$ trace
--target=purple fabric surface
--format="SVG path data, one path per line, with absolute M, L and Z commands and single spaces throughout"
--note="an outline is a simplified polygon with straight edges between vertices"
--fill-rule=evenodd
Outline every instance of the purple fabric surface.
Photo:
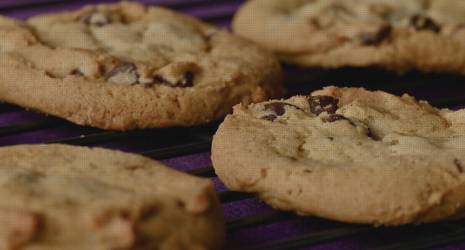
M 157 5 L 174 8 L 178 7 L 182 7 L 183 12 L 185 12 L 207 20 L 221 18 L 229 18 L 233 12 L 231 12 L 232 9 L 236 9 L 242 1 L 232 0 L 234 1 L 216 1 L 194 0 L 189 1 L 183 0 L 140 0 L 141 3 Z M 3 11 L 0 5 L 0 14 L 3 14 L 17 18 L 24 19 L 37 14 L 68 10 L 73 10 L 81 7 L 87 4 L 94 3 L 108 3 L 119 2 L 116 0 L 82 1 L 55 1 L 57 2 L 50 5 L 35 5 L 28 7 L 21 4 L 21 8 L 4 9 Z M 14 3 L 18 6 L 18 2 L 14 1 L 4 1 L 2 5 L 7 6 L 8 2 Z M 46 2 L 46 0 L 42 0 L 34 2 Z M 200 8 L 196 3 L 202 4 Z
M 3 0 L 1 1 L 0 2 L 0 9 L 4 9 L 11 8 L 26 6 L 31 6 L 39 4 L 47 3 L 65 1 L 63 0 Z
M 297 219 L 287 219 L 278 222 L 228 233 L 226 249 L 239 249 L 249 246 L 325 230 L 329 230 L 338 223 L 312 218 L 301 218 Z M 406 239 L 427 237 L 424 230 L 416 234 L 417 227 L 402 229 L 379 229 L 363 234 L 328 243 L 323 243 L 305 249 L 364 249 L 402 241 Z M 144 0 L 140 2 L 152 4 L 159 4 L 178 9 L 183 12 L 197 16 L 218 25 L 226 26 L 235 10 L 243 1 L 238 0 L 226 1 L 200 0 Z M 0 0 L 0 14 L 7 15 L 18 18 L 26 18 L 41 13 L 75 9 L 85 4 L 101 2 L 117 2 L 113 0 L 89 1 L 56 1 L 52 4 L 44 4 L 47 0 Z M 97 129 L 77 126 L 64 122 L 52 128 L 41 129 L 10 136 L 0 136 L 0 146 L 24 143 L 37 143 L 101 132 Z M 395 93 L 408 92 L 422 99 L 433 100 L 438 96 L 453 98 L 463 96 L 465 83 L 462 79 L 454 79 L 446 81 L 457 81 L 455 85 L 445 88 L 440 88 L 436 85 L 420 87 L 412 82 L 393 86 L 386 86 Z M 297 84 L 290 86 L 290 94 L 305 94 L 323 85 L 332 84 L 334 80 L 323 72 L 313 72 L 292 67 L 286 67 L 285 71 L 288 82 L 319 82 L 319 85 Z M 265 213 L 275 213 L 276 211 L 257 199 L 247 199 L 242 201 L 231 202 L 224 204 L 224 209 L 226 221 L 232 221 L 245 217 Z M 141 152 L 159 147 L 162 140 L 167 139 L 163 135 L 155 133 L 148 138 L 139 138 L 132 140 L 119 140 L 115 142 L 96 144 L 99 146 L 133 152 Z M 203 167 L 211 166 L 210 153 L 204 153 L 163 160 L 163 162 L 173 168 L 185 171 Z M 51 119 L 35 113 L 20 110 L 0 114 L 0 127 L 37 121 L 44 119 Z M 374 84 L 378 79 L 383 78 L 376 74 L 372 79 L 361 78 L 359 72 L 349 77 L 341 77 L 347 81 L 374 89 L 386 87 L 385 83 Z M 218 178 L 213 178 L 216 190 L 220 192 L 227 190 Z M 449 250 L 465 248 L 465 243 L 443 247 L 439 249 Z

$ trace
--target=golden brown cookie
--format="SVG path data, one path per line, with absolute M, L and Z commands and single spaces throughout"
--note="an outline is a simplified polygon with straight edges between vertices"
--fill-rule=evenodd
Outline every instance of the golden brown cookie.
M 240 102 L 248 103 L 262 101 L 282 95 L 281 67 L 273 55 L 253 44 L 193 18 L 158 7 L 147 7 L 136 3 L 122 2 L 117 4 L 88 6 L 76 11 L 36 16 L 24 22 L 0 16 L 0 101 L 8 102 L 67 119 L 78 124 L 89 125 L 105 129 L 126 130 L 130 129 L 175 126 L 189 126 L 202 124 L 222 118 L 230 111 L 232 106 Z
M 25 145 L 0 148 L 0 214 L 0 249 L 5 250 L 49 250 L 53 249 L 68 250 L 161 249 L 220 249 L 224 235 L 224 228 L 221 207 L 213 189 L 213 184 L 208 180 L 190 176 L 170 169 L 153 160 L 137 155 L 103 149 L 58 145 Z
M 286 62 L 308 67 L 329 68 L 374 66 L 401 72 L 416 70 L 427 72 L 443 72 L 465 74 L 465 14 L 465 2 L 461 0 L 341 0 L 251 0 L 246 3 L 235 16 L 233 28 L 235 32 L 276 52 L 278 56 Z
M 293 211 L 303 215 L 313 215 L 345 222 L 390 225 L 397 225 L 409 223 L 425 223 L 461 217 L 465 211 L 465 109 L 454 111 L 434 108 L 424 101 L 418 101 L 407 95 L 399 97 L 380 91 L 370 91 L 359 88 L 347 88 L 327 87 L 308 96 L 296 96 L 286 100 L 276 100 L 247 106 L 241 105 L 236 106 L 233 114 L 227 116 L 214 137 L 212 149 L 212 158 L 216 172 L 228 188 L 237 191 L 255 193 L 275 208 Z

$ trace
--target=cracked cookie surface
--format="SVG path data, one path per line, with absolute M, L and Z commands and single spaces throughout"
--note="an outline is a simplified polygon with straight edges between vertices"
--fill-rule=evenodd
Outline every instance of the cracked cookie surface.
M 141 156 L 110 150 L 53 144 L 51 145 L 31 145 L 4 147 L 0 149 L 0 194 L 2 198 L 0 202 L 0 248 L 4 250 L 45 250 L 56 249 L 67 250 L 160 249 L 220 249 L 224 235 L 222 212 L 212 184 L 209 180 L 190 176 L 170 169 L 155 161 Z
M 242 39 L 190 17 L 162 8 L 145 6 L 135 3 L 122 2 L 118 4 L 88 6 L 76 11 L 42 15 L 30 18 L 27 22 L 0 17 L 0 68 L 0 100 L 16 104 L 64 118 L 76 123 L 108 129 L 123 130 L 138 128 L 197 125 L 220 119 L 230 111 L 232 106 L 240 102 L 248 103 L 263 101 L 282 94 L 280 65 L 272 54 Z
M 256 42 L 276 52 L 278 56 L 286 62 L 309 67 L 327 68 L 375 66 L 401 72 L 412 70 L 465 74 L 465 2 L 461 0 L 411 0 L 407 1 L 399 0 L 291 0 L 287 1 L 273 0 L 253 0 L 247 2 L 236 14 L 233 26 L 235 32 Z
M 239 191 L 255 193 L 275 208 L 293 211 L 303 215 L 313 215 L 346 222 L 391 225 L 411 223 L 424 223 L 461 217 L 465 211 L 465 109 L 455 111 L 435 108 L 406 94 L 400 97 L 379 91 L 370 91 L 359 88 L 347 88 L 327 87 L 308 96 L 296 96 L 286 100 L 277 100 L 245 106 L 237 104 L 232 115 L 227 116 L 214 137 L 212 149 L 212 158 L 216 173 L 229 189 Z

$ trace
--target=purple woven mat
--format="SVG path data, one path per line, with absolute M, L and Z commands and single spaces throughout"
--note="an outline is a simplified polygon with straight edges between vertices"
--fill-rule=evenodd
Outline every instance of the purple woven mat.
M 287 82 L 291 84 L 289 94 L 306 94 L 311 90 L 327 84 L 338 84 L 343 80 L 348 84 L 376 89 L 381 88 L 397 93 L 409 92 L 423 99 L 427 99 L 439 105 L 453 107 L 465 104 L 460 102 L 463 98 L 465 82 L 461 77 L 434 75 L 423 75 L 413 74 L 400 77 L 394 76 L 380 72 L 375 69 L 357 70 L 349 69 L 332 74 L 319 70 L 304 70 L 286 66 L 285 72 Z M 241 249 L 249 246 L 302 236 L 311 233 L 326 232 L 336 227 L 341 229 L 344 225 L 338 223 L 312 218 L 300 218 L 291 217 L 276 222 L 244 229 L 228 233 L 226 248 L 231 249 Z M 317 244 L 304 249 L 362 249 L 373 248 L 384 245 L 391 245 L 397 242 L 435 236 L 434 225 L 426 227 L 408 227 L 371 230 L 353 237 L 348 237 L 341 240 Z M 144 0 L 140 2 L 166 6 L 193 15 L 220 26 L 227 26 L 232 15 L 243 1 L 239 0 L 224 1 L 204 0 Z M 89 1 L 39 0 L 0 0 L 0 14 L 6 15 L 23 19 L 36 14 L 50 12 L 75 9 L 87 3 L 117 2 L 113 0 Z M 54 127 L 45 126 L 32 131 L 8 136 L 0 136 L 0 146 L 24 143 L 38 143 L 102 132 L 98 129 L 76 126 L 65 122 L 55 123 Z M 225 216 L 227 221 L 233 221 L 248 216 L 263 214 L 276 213 L 273 209 L 256 199 L 253 198 L 224 204 Z M 104 147 L 118 149 L 131 152 L 143 152 L 158 147 L 163 142 L 163 138 L 155 134 L 149 138 L 139 138 L 95 145 Z M 8 112 L 0 112 L 0 127 L 50 119 L 44 116 L 17 108 L 8 106 Z M 207 151 L 203 153 L 164 160 L 162 161 L 173 168 L 185 171 L 212 165 Z M 225 187 L 217 178 L 213 178 L 218 192 L 225 191 Z M 465 243 L 444 247 L 440 249 L 465 249 Z M 450 83 L 446 87 L 437 83 Z M 390 80 L 397 83 L 391 85 Z

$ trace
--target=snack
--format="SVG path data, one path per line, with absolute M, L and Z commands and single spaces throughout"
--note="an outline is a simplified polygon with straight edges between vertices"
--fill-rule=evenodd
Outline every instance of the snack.
M 5 250 L 48 250 L 53 249 L 68 250 L 159 249 L 220 249 L 224 235 L 224 228 L 221 208 L 213 189 L 213 184 L 208 180 L 190 176 L 170 169 L 153 160 L 137 155 L 103 149 L 58 145 L 23 145 L 0 148 L 0 194 L 2 198 L 0 202 L 0 249 Z
M 308 67 L 325 68 L 358 67 L 378 67 L 399 72 L 414 70 L 426 72 L 440 72 L 465 74 L 465 14 L 465 2 L 461 0 L 442 0 L 436 1 L 418 0 L 288 0 L 250 0 L 236 14 L 233 27 L 236 33 L 252 40 L 274 51 L 283 60 L 290 63 Z
M 190 17 L 157 7 L 146 7 L 136 3 L 123 2 L 116 4 L 88 6 L 76 11 L 42 15 L 30 18 L 27 23 L 0 16 L 0 101 L 8 102 L 67 119 L 77 124 L 88 125 L 106 129 L 125 130 L 140 128 L 199 125 L 223 118 L 231 110 L 232 106 L 240 102 L 248 103 L 266 100 L 271 97 L 279 97 L 282 93 L 280 66 L 274 56 L 249 42 Z
M 327 87 L 308 96 L 296 96 L 286 100 L 276 100 L 247 106 L 239 105 L 235 107 L 233 114 L 227 116 L 214 137 L 212 149 L 212 158 L 216 173 L 228 188 L 237 191 L 255 193 L 267 203 L 278 209 L 294 211 L 302 215 L 312 215 L 345 222 L 390 225 L 413 223 L 425 223 L 462 217 L 465 210 L 465 109 L 456 111 L 436 109 L 423 101 L 418 101 L 406 94 L 400 97 L 379 91 L 370 91 L 360 88 L 347 88 Z

